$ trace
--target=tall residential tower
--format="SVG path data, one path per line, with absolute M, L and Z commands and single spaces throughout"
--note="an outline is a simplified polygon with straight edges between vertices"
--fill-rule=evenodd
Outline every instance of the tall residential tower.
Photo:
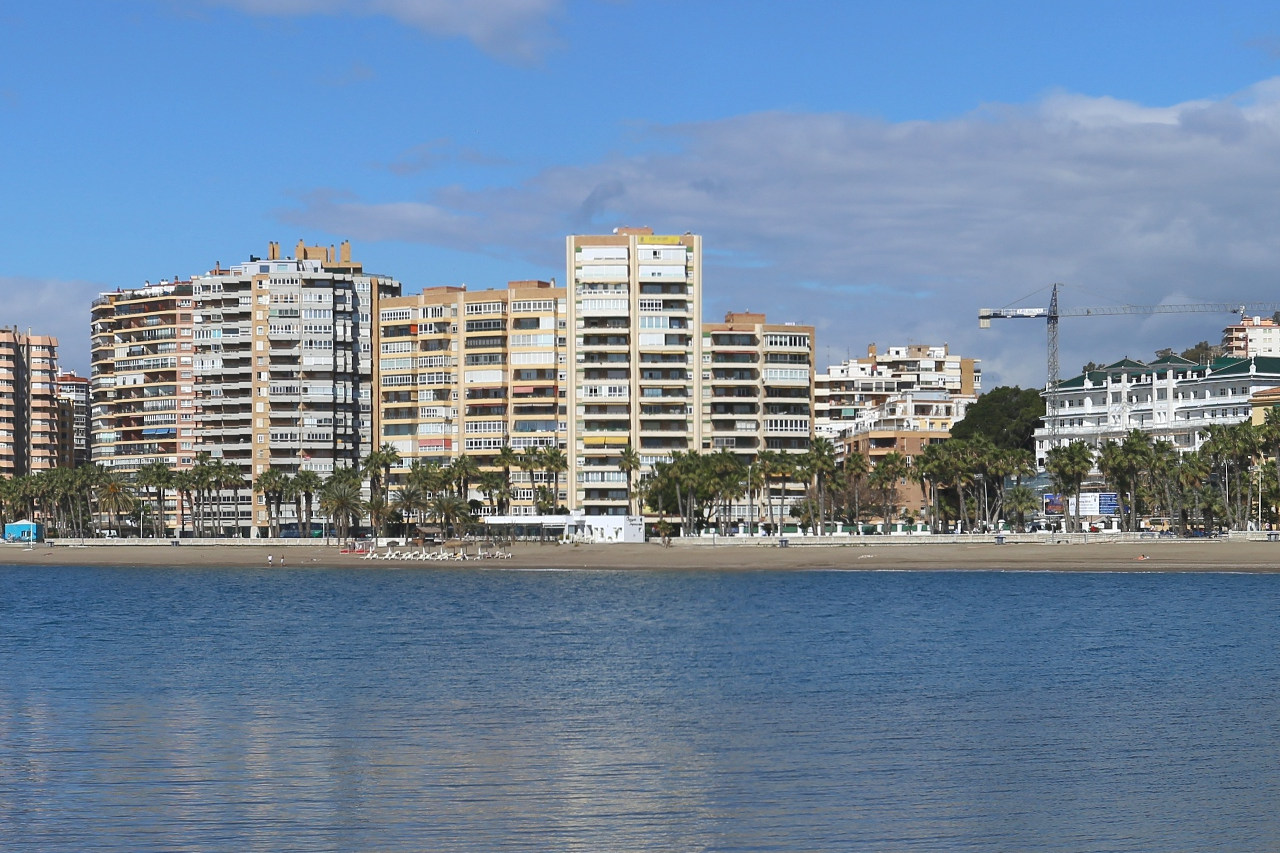
M 610 235 L 568 237 L 566 242 L 569 321 L 568 348 L 571 387 L 568 437 L 571 477 L 568 506 L 588 515 L 627 514 L 626 474 L 620 466 L 621 452 L 629 446 L 638 453 L 642 475 L 677 452 L 695 451 L 703 446 L 699 377 L 702 363 L 701 306 L 702 266 L 701 238 L 696 235 L 654 235 L 651 228 L 620 228 Z
M 365 273 L 361 264 L 351 261 L 349 243 L 327 248 L 298 243 L 293 257 L 281 257 L 279 243 L 270 243 L 267 257 L 192 277 L 195 313 L 197 440 L 195 450 L 236 469 L 252 480 L 273 466 L 291 476 L 304 469 L 325 477 L 338 467 L 358 466 L 372 448 L 375 431 L 372 389 L 378 303 L 381 298 L 400 295 L 400 283 L 389 277 Z M 229 497 L 237 506 L 231 527 L 242 536 L 247 529 L 265 534 L 270 516 L 262 495 L 254 495 L 251 508 L 240 494 Z
M 58 342 L 54 337 L 24 333 L 13 328 L 0 330 L 0 477 L 24 476 L 57 466 L 59 448 L 59 404 L 56 394 L 57 354 Z

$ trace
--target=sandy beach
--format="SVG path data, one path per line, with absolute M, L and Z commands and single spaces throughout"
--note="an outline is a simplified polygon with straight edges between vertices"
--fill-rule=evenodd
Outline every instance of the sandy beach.
M 775 547 L 693 544 L 576 545 L 514 543 L 509 559 L 474 559 L 445 562 L 364 559 L 363 555 L 342 553 L 338 546 L 294 545 L 286 548 L 188 544 L 169 546 L 114 544 L 110 545 L 0 546 L 0 564 L 97 565 L 148 567 L 280 567 L 351 568 L 385 569 L 396 568 L 430 569 L 455 568 L 729 571 L 842 569 L 871 571 L 934 570 L 1107 571 L 1205 571 L 1266 573 L 1280 571 L 1280 543 L 1216 540 L 1161 540 L 1141 543 L 1102 543 L 1072 544 L 1028 543 L 998 545 L 989 543 L 875 545 L 859 543 Z

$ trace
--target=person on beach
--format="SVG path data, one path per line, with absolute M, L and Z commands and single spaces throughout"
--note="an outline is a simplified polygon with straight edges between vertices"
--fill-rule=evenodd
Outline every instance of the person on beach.
M 270 568 L 273 564 L 273 555 L 268 555 L 268 565 Z

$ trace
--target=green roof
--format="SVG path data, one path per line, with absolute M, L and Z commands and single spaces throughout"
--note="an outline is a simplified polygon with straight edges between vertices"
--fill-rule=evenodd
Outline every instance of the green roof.
M 1210 376 L 1216 377 L 1223 376 L 1266 375 L 1280 375 L 1280 357 L 1254 357 L 1253 358 L 1221 359 L 1215 361 L 1210 369 Z
M 1149 366 L 1154 367 L 1158 366 L 1175 367 L 1198 366 L 1197 362 L 1186 359 L 1176 355 L 1168 355 L 1149 363 Z

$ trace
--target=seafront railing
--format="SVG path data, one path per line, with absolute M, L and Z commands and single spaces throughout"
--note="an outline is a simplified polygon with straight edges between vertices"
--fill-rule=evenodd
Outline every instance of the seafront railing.
M 859 535 L 841 534 L 823 536 L 790 534 L 783 536 L 704 536 L 670 539 L 672 547 L 720 547 L 729 546 L 752 547 L 897 547 L 919 545 L 958 545 L 991 544 L 1002 545 L 1035 544 L 1039 545 L 1125 543 L 1142 544 L 1159 542 L 1168 543 L 1203 541 L 1274 541 L 1280 544 L 1280 531 L 1236 531 L 1216 537 L 1183 538 L 1149 532 L 1128 532 L 1108 531 L 1093 533 L 999 533 Z

